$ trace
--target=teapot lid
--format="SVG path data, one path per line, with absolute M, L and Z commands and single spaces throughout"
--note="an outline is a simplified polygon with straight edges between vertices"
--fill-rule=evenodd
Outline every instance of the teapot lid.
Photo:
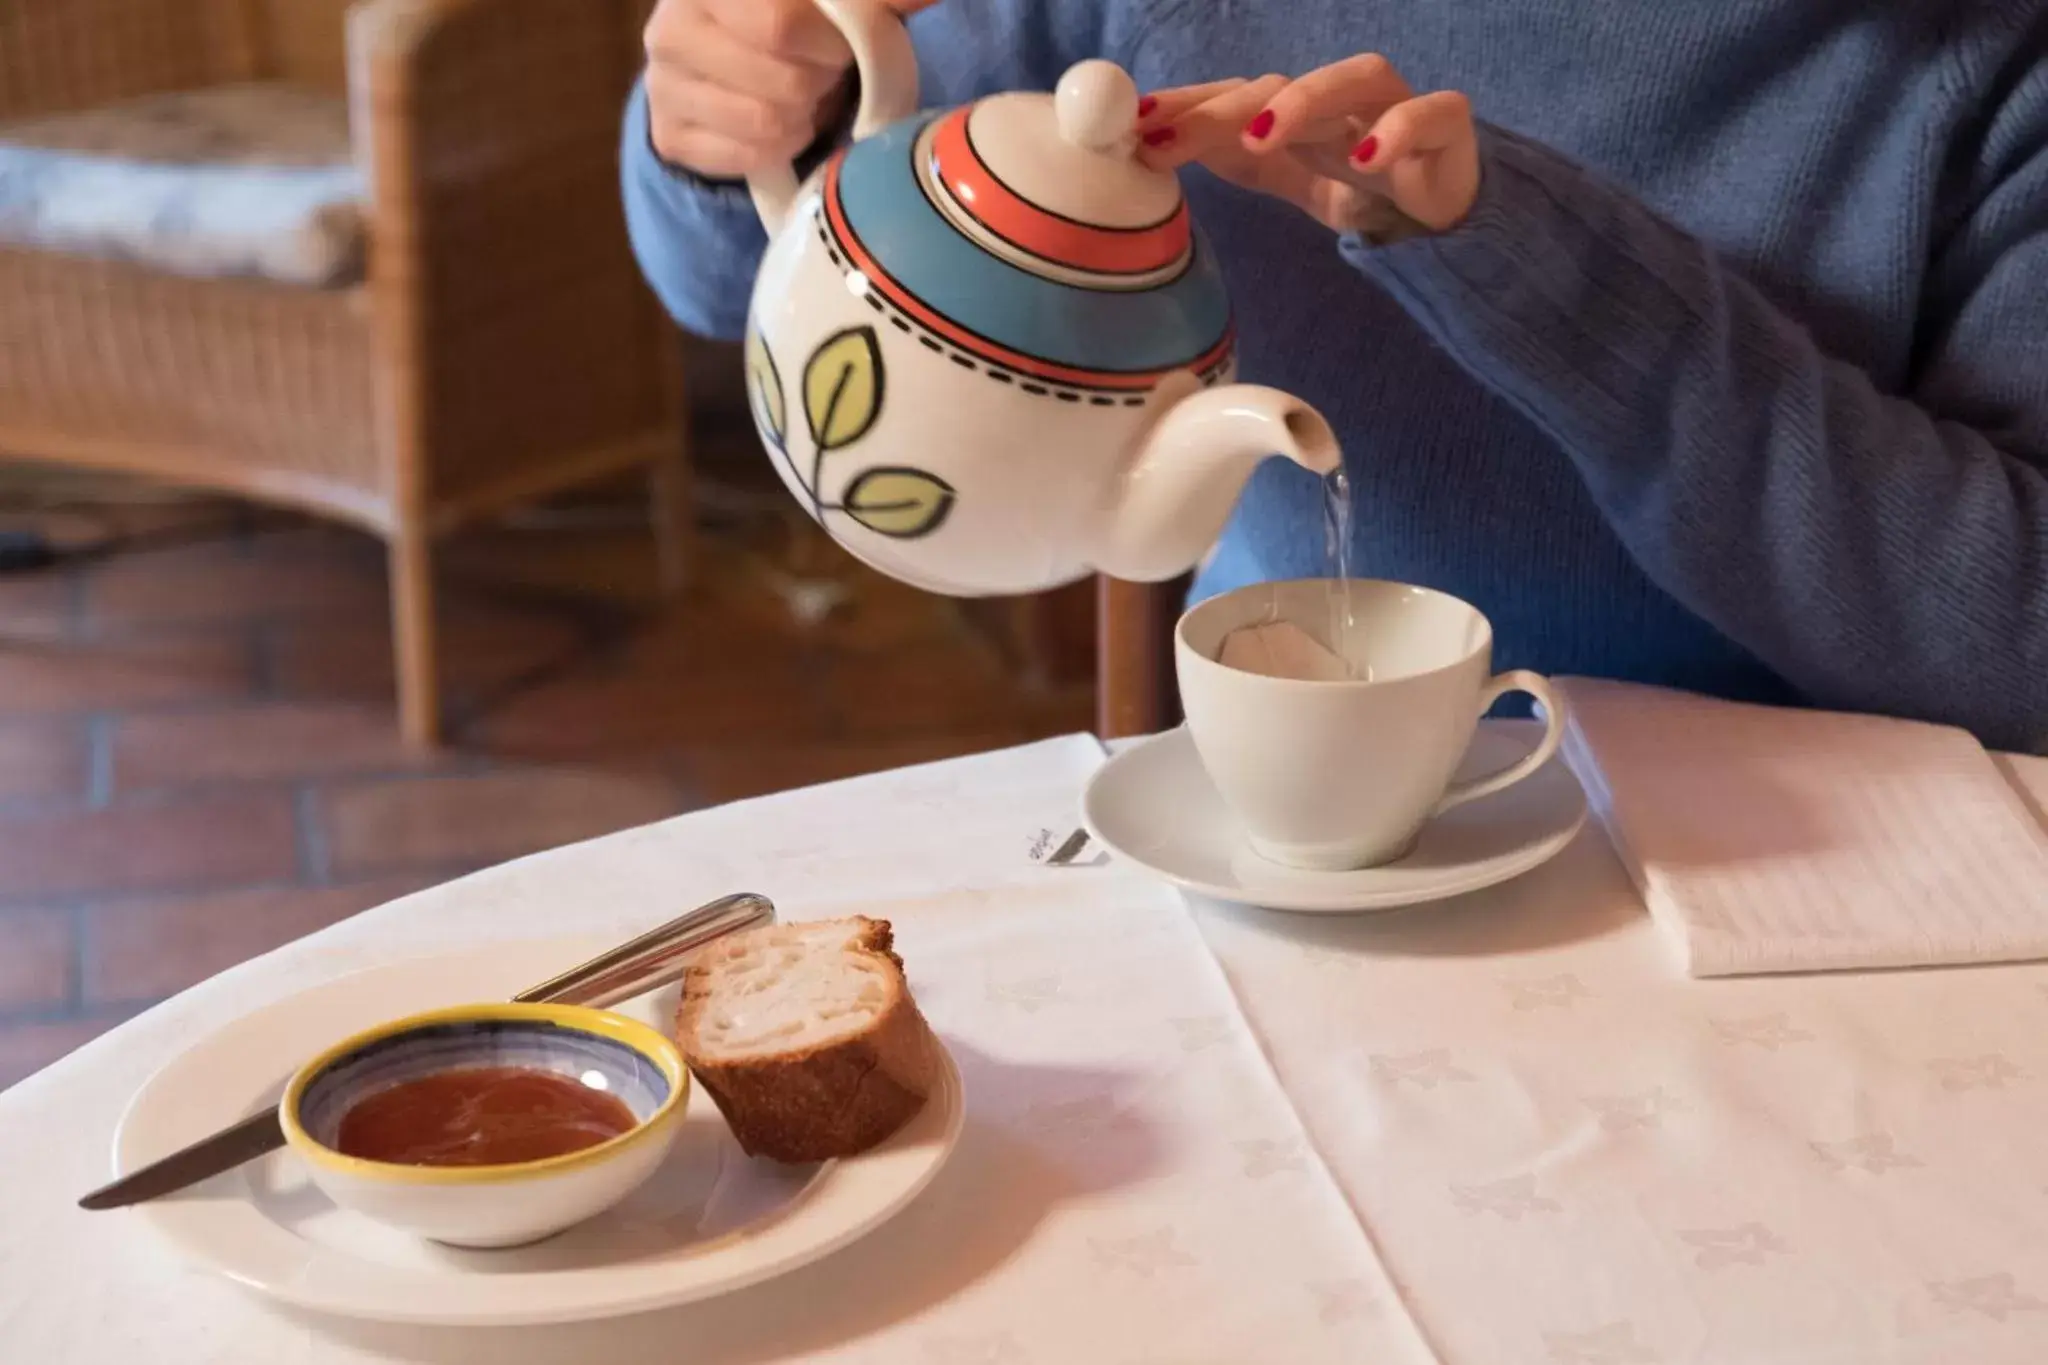
M 991 96 L 942 116 L 931 132 L 929 170 L 940 208 L 956 226 L 1017 265 L 1074 283 L 1140 286 L 1183 268 L 1191 245 L 1190 220 L 1176 175 L 1144 166 L 1136 157 L 1139 95 L 1130 75 L 1110 62 L 1091 59 L 1069 69 L 1054 93 L 1014 92 Z
M 1128 75 L 1109 62 L 1087 61 L 1067 72 L 1055 93 L 997 94 L 960 108 L 908 118 L 846 148 L 827 161 L 811 223 L 849 290 L 895 327 L 961 366 L 1032 394 L 1094 405 L 1138 405 L 1167 375 L 1185 369 L 1212 383 L 1234 369 L 1235 335 L 1226 284 L 1187 208 L 1177 175 L 1145 167 L 1136 156 L 1137 90 Z

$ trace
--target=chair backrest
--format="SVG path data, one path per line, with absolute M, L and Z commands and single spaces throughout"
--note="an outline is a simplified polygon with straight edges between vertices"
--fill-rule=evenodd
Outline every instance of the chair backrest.
M 258 42 L 247 0 L 5 0 L 0 5 L 0 120 L 82 109 L 167 90 L 246 79 L 258 70 Z
M 246 8 L 261 51 L 260 64 L 265 74 L 313 89 L 344 94 L 346 87 L 346 15 L 360 0 L 239 0 Z M 640 23 L 650 15 L 655 0 L 631 0 Z
M 356 0 L 247 0 L 262 44 L 265 74 L 314 89 L 343 94 L 346 88 L 345 49 L 346 15 Z

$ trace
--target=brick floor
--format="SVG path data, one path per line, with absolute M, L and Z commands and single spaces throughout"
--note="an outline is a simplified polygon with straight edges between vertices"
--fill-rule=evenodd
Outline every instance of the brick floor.
M 83 721 L 21 721 L 0 723 L 0 803 L 15 805 L 53 804 L 81 801 L 87 796 L 92 746 L 90 730 Z
M 301 874 L 298 817 L 290 791 L 254 787 L 229 791 L 211 791 L 110 807 L 28 815 L 0 821 L 0 903 L 159 889 L 209 889 L 289 879 Z
M 80 992 L 87 1005 L 113 1005 L 160 998 L 255 956 L 365 910 L 424 888 L 440 879 L 430 873 L 381 877 L 322 887 L 296 885 L 234 891 L 199 897 L 156 898 L 98 903 L 85 913 L 83 927 L 87 973 Z
M 336 703 L 280 701 L 123 715 L 109 721 L 112 791 L 122 794 L 210 783 L 285 781 L 326 775 L 423 770 L 456 761 L 455 756 L 411 750 L 401 741 L 388 716 L 367 707 Z M 7 734 L 0 730 L 0 764 L 6 761 Z
M 0 1012 L 42 1012 L 61 1009 L 76 996 L 75 978 L 79 953 L 75 916 L 65 909 L 33 908 L 16 910 L 0 910 L 0 940 L 6 947 L 0 954 Z
M 224 630 L 199 630 L 125 635 L 100 639 L 51 639 L 10 635 L 6 619 L 0 615 L 0 711 L 11 715 L 38 714 L 81 715 L 210 701 L 246 699 L 255 680 L 256 641 L 248 635 Z
M 150 1004 L 249 958 L 371 907 L 476 867 L 717 802 L 1015 743 L 1089 724 L 1087 695 L 1035 692 L 1012 680 L 952 605 L 866 573 L 817 535 L 794 540 L 776 519 L 711 529 L 698 582 L 680 599 L 659 598 L 645 532 L 616 527 L 498 530 L 458 539 L 441 556 L 442 665 L 453 728 L 449 746 L 432 755 L 407 751 L 395 735 L 382 548 L 356 534 L 215 502 L 138 513 L 147 545 L 0 582 L 0 1087 L 11 1084 Z M 784 591 L 791 575 L 830 577 L 845 596 L 820 622 L 799 621 Z
M 466 715 L 516 695 L 529 681 L 562 673 L 585 675 L 591 664 L 592 630 L 584 630 L 557 612 L 498 608 L 458 599 L 441 607 L 439 664 L 450 710 Z M 260 630 L 255 643 L 258 670 L 268 691 L 283 699 L 350 702 L 383 716 L 389 705 L 394 679 L 390 633 L 384 616 L 335 621 L 281 619 Z
M 107 629 L 140 622 L 156 628 L 172 624 L 217 623 L 233 625 L 266 620 L 302 621 L 352 617 L 375 619 L 385 610 L 385 592 L 371 555 L 372 543 L 325 530 L 297 530 L 139 551 L 107 562 L 89 578 L 83 596 L 85 621 L 90 628 Z
M 0 579 L 0 621 L 4 621 L 11 633 L 52 636 L 62 634 L 70 630 L 75 613 L 75 585 L 59 575 L 39 575 Z

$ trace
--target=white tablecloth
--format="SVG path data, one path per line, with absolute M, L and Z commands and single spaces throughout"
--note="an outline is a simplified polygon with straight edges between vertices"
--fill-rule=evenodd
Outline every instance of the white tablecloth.
M 1461 902 L 1370 919 L 1315 921 L 1195 904 L 1114 862 L 1052 870 L 1028 856 L 1041 832 L 1063 837 L 1100 748 L 1081 737 L 713 810 L 523 861 L 400 901 L 228 973 L 119 1029 L 0 1097 L 0 1361 L 52 1365 L 345 1362 L 874 1362 L 878 1365 L 1431 1361 L 1469 1365 L 2037 1364 L 2048 1346 L 2048 967 L 2024 966 L 1818 978 L 1688 981 L 1676 974 L 1597 826 L 1543 872 Z M 251 1007 L 360 966 L 499 939 L 631 931 L 736 888 L 770 893 L 789 917 L 878 910 L 895 920 L 920 995 L 960 1056 L 971 1104 L 963 1149 L 920 1203 L 878 1234 L 815 1267 L 724 1301 L 621 1323 L 461 1334 L 338 1323 L 281 1312 L 176 1260 L 121 1215 L 84 1215 L 71 1200 L 105 1175 L 109 1137 L 133 1089 L 189 1041 Z M 2048 805 L 2048 763 L 2019 759 L 2012 769 Z

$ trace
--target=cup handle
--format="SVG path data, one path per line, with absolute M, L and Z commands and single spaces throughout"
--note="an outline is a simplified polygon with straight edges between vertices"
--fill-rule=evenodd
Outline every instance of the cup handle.
M 1535 749 L 1521 760 L 1493 774 L 1451 785 L 1434 809 L 1433 814 L 1440 814 L 1462 804 L 1496 793 L 1530 776 L 1554 756 L 1562 742 L 1566 710 L 1543 676 L 1530 671 L 1516 670 L 1498 675 L 1490 680 L 1482 692 L 1479 707 L 1481 717 L 1503 695 L 1517 691 L 1527 693 L 1540 703 L 1545 714 L 1546 728 L 1542 739 Z
M 812 0 L 846 40 L 853 53 L 861 92 L 851 136 L 857 141 L 916 112 L 919 105 L 920 79 L 915 51 L 901 15 L 880 0 Z M 758 215 L 771 236 L 780 229 L 799 193 L 800 183 L 794 166 L 783 165 L 764 168 L 747 177 L 748 188 Z

